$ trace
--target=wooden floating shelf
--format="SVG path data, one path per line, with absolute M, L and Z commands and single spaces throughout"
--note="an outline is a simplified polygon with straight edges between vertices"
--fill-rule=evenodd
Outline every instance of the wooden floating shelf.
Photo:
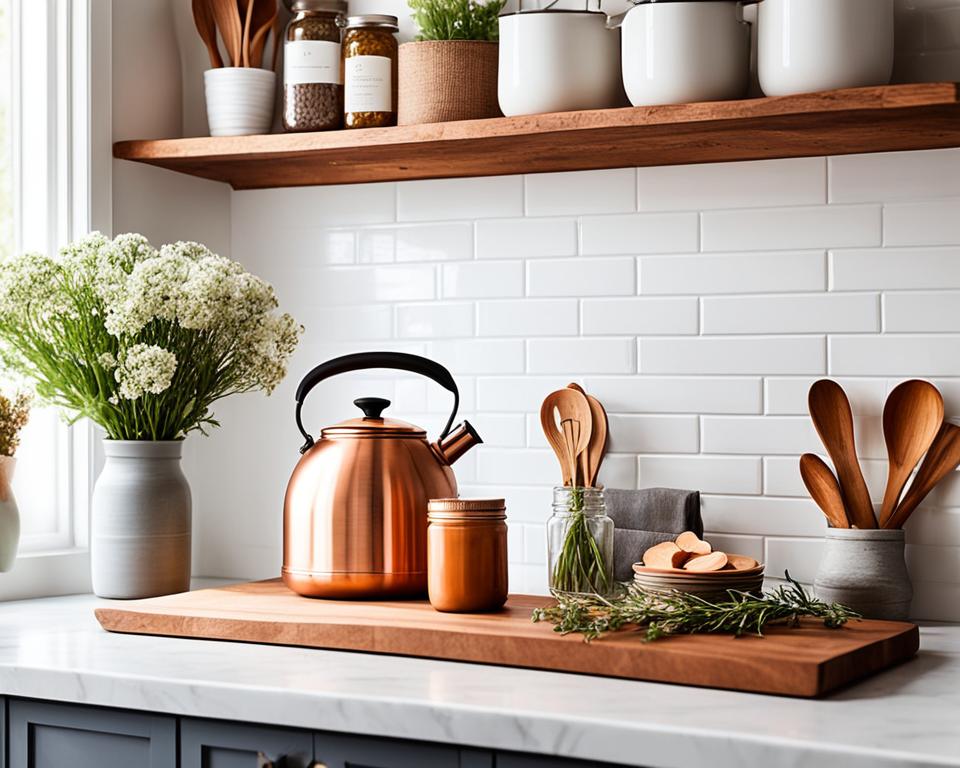
M 798 96 L 664 106 L 585 111 L 363 130 L 229 137 L 123 141 L 114 144 L 114 156 L 228 183 L 236 189 L 337 184 L 719 162 L 941 148 L 960 146 L 960 86 L 955 83 L 929 83 L 840 90 Z

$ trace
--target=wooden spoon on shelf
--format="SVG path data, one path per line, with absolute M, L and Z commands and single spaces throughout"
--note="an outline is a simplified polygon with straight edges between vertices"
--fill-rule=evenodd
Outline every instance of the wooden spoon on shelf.
M 236 0 L 210 0 L 213 16 L 227 51 L 231 66 L 238 67 L 242 65 L 242 48 L 243 30 Z
M 943 422 L 944 408 L 943 398 L 937 388 L 928 382 L 920 380 L 911 380 L 902 383 L 893 389 L 887 399 L 883 413 L 883 428 L 889 463 L 888 476 L 879 519 L 883 527 L 893 514 L 908 479 L 936 437 Z
M 197 31 L 207 49 L 210 61 L 211 68 L 223 68 L 223 61 L 218 48 L 216 26 L 210 5 L 208 0 L 192 0 L 193 15 Z
M 831 527 L 836 528 L 850 528 L 848 522 L 840 487 L 832 471 L 818 455 L 807 453 L 800 457 L 800 473 L 806 487 L 811 496 L 824 513 Z
M 251 0 L 253 11 L 251 23 L 251 31 L 249 39 L 249 56 L 250 62 L 249 66 L 262 68 L 264 52 L 267 40 L 267 36 L 273 27 L 278 16 L 279 10 L 277 0 Z
M 808 404 L 811 418 L 836 468 L 839 484 L 850 524 L 860 529 L 869 529 L 877 527 L 869 491 L 864 480 L 857 456 L 852 414 L 849 402 L 842 388 L 835 381 L 824 379 L 814 383 L 809 391 Z
M 891 517 L 883 524 L 883 528 L 901 528 L 911 514 L 935 486 L 960 466 L 960 426 L 950 422 L 944 422 L 921 465 L 913 482 Z

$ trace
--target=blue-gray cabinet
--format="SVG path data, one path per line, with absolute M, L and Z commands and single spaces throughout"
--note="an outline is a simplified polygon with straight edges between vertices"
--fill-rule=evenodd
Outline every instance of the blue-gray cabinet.
M 180 720 L 180 768 L 274 768 L 312 768 L 314 748 L 313 734 L 308 731 L 202 719 L 184 718 Z
M 54 703 L 10 699 L 7 704 L 8 768 L 102 768 L 106 766 L 136 766 L 140 768 L 177 768 L 177 723 L 175 717 Z

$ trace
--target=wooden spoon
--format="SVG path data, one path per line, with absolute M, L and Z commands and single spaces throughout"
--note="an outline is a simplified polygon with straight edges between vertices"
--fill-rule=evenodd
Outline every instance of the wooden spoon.
M 883 528 L 901 528 L 911 514 L 935 486 L 960 466 L 960 426 L 946 421 L 938 433 L 921 465 L 913 482 L 894 513 L 884 524 Z
M 943 422 L 944 408 L 943 398 L 935 386 L 923 380 L 910 380 L 900 384 L 892 390 L 886 402 L 883 413 L 883 429 L 887 448 L 889 465 L 887 483 L 880 514 L 880 525 L 884 526 L 894 512 L 907 481 L 937 435 Z
M 216 26 L 208 0 L 192 0 L 193 14 L 196 28 L 207 49 L 210 61 L 211 68 L 223 68 L 223 61 L 218 48 Z
M 832 471 L 817 455 L 808 453 L 800 457 L 800 472 L 804 483 L 812 498 L 823 511 L 832 528 L 850 528 L 846 513 L 840 487 Z
M 235 0 L 209 0 L 212 8 L 212 13 L 227 51 L 231 66 L 237 67 L 242 65 L 242 40 L 243 36 L 241 20 Z
M 609 427 L 608 417 L 602 403 L 595 397 L 586 393 L 580 385 L 572 382 L 566 388 L 582 393 L 586 397 L 590 408 L 592 419 L 592 434 L 587 449 L 581 456 L 581 469 L 584 487 L 595 487 L 599 472 L 607 447 Z
M 251 26 L 251 35 L 249 39 L 249 66 L 260 68 L 263 66 L 263 57 L 268 34 L 273 27 L 278 15 L 278 7 L 277 0 L 251 0 L 253 7 Z
M 579 392 L 569 389 L 563 389 L 552 393 L 545 398 L 540 411 L 541 425 L 549 443 L 560 461 L 565 485 L 571 485 L 576 482 L 577 472 L 576 464 L 568 467 L 566 463 L 568 452 L 560 424 L 567 420 L 577 421 L 580 427 L 576 442 L 575 459 L 589 443 L 592 432 L 592 421 L 589 404 L 585 396 Z
M 842 388 L 834 381 L 824 379 L 813 383 L 808 396 L 809 411 L 814 424 L 836 468 L 845 508 L 851 524 L 862 529 L 877 528 L 869 491 L 864 480 L 857 456 L 852 415 L 848 399 Z

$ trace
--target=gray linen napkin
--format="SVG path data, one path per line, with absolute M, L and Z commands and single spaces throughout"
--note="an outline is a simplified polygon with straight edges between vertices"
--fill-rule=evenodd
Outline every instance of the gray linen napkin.
M 614 575 L 617 581 L 630 581 L 633 577 L 632 565 L 640 560 L 644 550 L 661 542 L 672 540 L 681 532 L 688 530 L 702 537 L 703 533 L 699 491 L 659 488 L 637 490 L 605 489 L 604 495 L 607 514 L 615 523 L 614 546 Z

